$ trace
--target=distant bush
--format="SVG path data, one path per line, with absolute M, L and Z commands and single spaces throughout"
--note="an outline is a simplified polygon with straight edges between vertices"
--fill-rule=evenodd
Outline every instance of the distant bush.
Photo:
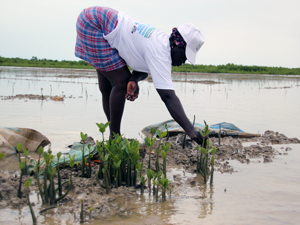
M 231 64 L 221 65 L 213 66 L 215 65 L 197 65 L 185 64 L 179 67 L 173 67 L 172 70 L 174 72 L 183 72 L 206 73 L 226 73 L 249 74 L 254 74 L 287 75 L 300 75 L 300 68 L 289 68 L 277 67 L 255 66 L 247 66 Z M 90 65 L 86 62 L 81 60 L 79 61 L 73 61 L 61 60 L 63 61 L 44 59 L 39 59 L 33 55 L 31 59 L 11 58 L 0 57 L 0 66 L 7 66 L 30 67 L 38 67 L 61 68 L 89 69 L 94 69 L 94 67 Z
M 280 75 L 278 74 L 285 75 L 300 75 L 300 68 L 289 68 L 277 67 L 255 66 L 247 66 L 231 64 L 221 65 L 213 66 L 215 65 L 197 65 L 185 64 L 179 67 L 173 67 L 173 72 L 189 72 L 210 73 L 228 73 L 249 74 L 269 74 L 276 75 L 274 74 Z

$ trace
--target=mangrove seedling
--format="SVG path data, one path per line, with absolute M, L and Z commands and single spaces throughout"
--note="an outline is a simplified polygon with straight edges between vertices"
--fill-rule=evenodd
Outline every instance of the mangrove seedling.
M 73 188 L 72 177 L 72 171 L 75 164 L 74 158 L 75 160 L 75 154 L 71 157 L 70 153 L 69 155 L 70 163 L 70 176 L 69 189 L 71 190 Z
M 169 181 L 164 175 L 163 173 L 161 180 L 160 178 L 159 181 L 160 186 L 161 184 L 162 192 L 162 201 L 165 201 L 166 199 L 166 191 L 169 185 Z
M 173 143 L 168 142 L 168 143 L 162 145 L 162 153 L 161 153 L 163 160 L 163 173 L 165 177 L 167 177 L 166 168 L 166 155 L 170 149 L 172 144 Z
M 149 156 L 148 165 L 148 169 L 151 169 L 151 156 L 153 147 L 156 141 L 156 138 L 153 138 L 154 133 L 155 135 L 156 130 L 155 128 L 151 128 L 151 138 L 149 137 L 147 137 L 144 139 L 145 143 L 149 148 Z
M 24 168 L 23 169 L 24 175 L 28 175 L 27 161 L 27 157 L 29 153 L 29 150 L 26 150 L 26 148 L 23 148 L 24 158 L 25 156 L 24 163 Z
M 101 131 L 102 137 L 102 141 L 101 143 L 97 141 L 97 151 L 99 154 L 100 157 L 102 155 L 100 154 L 105 154 L 104 151 L 104 134 L 106 130 L 107 127 L 109 126 L 110 122 L 109 120 L 108 122 L 104 124 L 102 123 L 96 123 L 97 127 L 98 126 L 100 133 Z M 103 178 L 103 173 L 102 171 L 104 167 L 104 163 L 100 160 L 98 176 L 99 179 L 103 179 L 104 177 Z
M 158 194 L 159 180 L 162 173 L 162 171 L 158 171 L 160 172 L 156 173 L 153 179 L 153 195 L 155 192 L 156 199 L 156 203 L 158 200 Z M 156 185 L 156 189 L 155 187 Z
M 59 196 L 63 195 L 62 194 L 62 186 L 61 181 L 60 170 L 60 166 L 59 161 L 61 156 L 61 152 L 58 152 L 57 155 L 58 162 L 57 163 L 57 169 L 58 183 Z
M 89 217 L 91 217 L 91 214 L 93 210 L 93 206 L 92 205 L 89 209 Z
M 36 216 L 35 215 L 30 202 L 29 195 L 29 187 L 31 186 L 32 180 L 31 178 L 28 178 L 26 182 L 24 184 L 27 190 L 26 196 L 27 198 L 27 200 L 30 210 L 33 222 L 34 225 L 37 224 Z
M 142 177 L 143 162 L 142 163 L 138 163 L 137 165 L 137 169 L 135 169 L 139 172 L 138 176 L 139 182 L 140 180 L 141 194 L 145 193 L 144 192 L 144 187 L 147 180 L 143 175 Z
M 81 166 L 82 178 L 84 178 L 85 170 L 85 158 L 84 154 L 85 150 L 85 142 L 87 138 L 87 134 L 83 134 L 82 132 L 80 133 L 83 144 L 82 151 L 82 159 Z
M 41 197 L 43 204 L 44 202 L 43 193 L 41 184 L 40 183 L 39 175 L 40 171 L 40 163 L 41 165 L 40 160 L 42 153 L 43 155 L 44 150 L 42 146 L 41 145 L 38 149 L 38 153 L 39 157 L 35 170 L 35 174 L 36 178 L 39 191 L 39 193 Z
M 23 172 L 22 174 L 23 166 L 22 162 L 19 162 L 19 167 L 21 171 L 20 176 L 19 185 L 17 197 L 22 198 L 22 194 L 21 190 L 22 180 Z
M 28 175 L 27 172 L 27 160 L 26 160 L 29 153 L 29 150 L 25 150 L 27 149 L 25 148 L 22 149 L 22 145 L 23 144 L 19 143 L 17 145 L 17 150 L 19 154 L 19 162 L 23 162 L 21 161 L 21 157 L 20 154 L 22 150 L 24 154 L 24 158 L 25 157 L 23 164 L 25 164 L 21 167 L 23 168 L 21 171 L 22 175 Z
M 154 178 L 155 174 L 153 170 L 149 169 L 147 169 L 148 184 L 149 190 L 149 195 L 151 195 L 151 180 Z
M 43 92 L 43 88 L 39 88 L 41 89 L 41 98 L 44 99 Z
M 158 131 L 156 132 L 160 140 L 159 139 L 159 144 L 157 149 L 155 150 L 156 152 L 156 160 L 155 162 L 156 172 L 160 171 L 159 164 L 159 155 L 161 152 L 160 145 L 161 147 L 162 138 L 164 138 L 167 134 L 168 132 L 167 131 L 161 132 L 160 130 L 156 130 Z
M 52 154 L 51 149 L 48 149 L 48 152 L 44 151 L 44 160 L 46 165 L 45 166 L 43 175 L 44 177 L 44 195 L 44 203 L 47 204 L 49 203 L 49 193 L 50 189 L 48 188 L 47 181 L 50 177 L 49 171 L 49 167 L 54 157 Z
M 54 176 L 56 173 L 56 168 L 51 166 L 50 164 L 48 167 L 48 171 L 50 183 L 49 187 L 50 189 L 49 191 L 50 205 L 53 205 L 55 201 L 56 197 L 55 191 Z
M 108 166 L 108 162 L 109 154 L 104 155 L 106 156 L 100 155 L 100 160 L 103 161 L 104 165 L 104 168 L 102 170 L 104 177 L 106 190 L 106 194 L 109 194 L 109 183 L 108 179 L 109 177 Z
M 4 158 L 6 155 L 7 154 L 1 153 L 0 154 L 0 160 Z M 2 201 L 3 197 L 1 193 L 0 191 L 0 198 Z
M 18 154 L 19 162 L 21 162 L 21 158 L 20 154 L 22 150 L 22 144 L 19 142 L 16 147 L 17 149 Z

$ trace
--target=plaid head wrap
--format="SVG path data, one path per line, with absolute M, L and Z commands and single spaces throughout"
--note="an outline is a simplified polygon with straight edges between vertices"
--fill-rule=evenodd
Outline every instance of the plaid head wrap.
M 173 27 L 172 32 L 170 36 L 170 38 L 173 38 L 174 42 L 177 46 L 182 47 L 186 46 L 186 43 L 178 31 L 177 28 L 174 28 Z

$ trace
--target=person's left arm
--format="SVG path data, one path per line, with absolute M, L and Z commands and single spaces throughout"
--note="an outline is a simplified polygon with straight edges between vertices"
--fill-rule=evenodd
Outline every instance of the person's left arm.
M 148 76 L 148 74 L 143 72 L 133 71 L 132 74 L 131 78 L 130 78 L 128 83 L 127 86 L 127 93 L 125 97 L 127 100 L 134 101 L 137 97 L 138 99 L 139 89 L 138 82 L 147 78 Z

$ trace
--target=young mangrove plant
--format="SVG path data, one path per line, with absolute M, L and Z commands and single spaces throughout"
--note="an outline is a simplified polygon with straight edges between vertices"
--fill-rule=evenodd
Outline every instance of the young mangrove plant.
M 28 178 L 26 182 L 24 184 L 27 190 L 26 197 L 27 197 L 27 201 L 29 206 L 32 218 L 33 223 L 34 225 L 37 224 L 37 220 L 34 212 L 32 208 L 32 207 L 29 197 L 29 187 L 31 186 L 32 180 L 31 178 Z
M 143 175 L 142 177 L 143 161 L 142 163 L 138 163 L 137 165 L 137 169 L 136 169 L 138 172 L 138 178 L 140 182 L 141 194 L 145 193 L 144 192 L 144 187 L 146 183 L 147 179 L 147 177 L 146 179 Z
M 59 161 L 61 156 L 61 152 L 58 152 L 57 155 L 58 162 L 57 163 L 57 170 L 58 182 L 58 186 L 59 196 L 63 195 L 62 194 L 62 186 L 60 172 L 60 165 Z
M 82 159 L 81 166 L 82 178 L 86 177 L 85 176 L 85 165 L 86 165 L 84 153 L 85 151 L 85 142 L 87 138 L 87 134 L 83 134 L 81 131 L 80 136 L 81 134 L 81 139 L 83 143 L 83 146 L 81 150 L 82 150 Z
M 160 172 L 156 173 L 153 179 L 153 194 L 155 194 L 156 200 L 157 203 L 158 201 L 158 194 L 159 180 L 162 173 L 162 171 L 158 171 Z
M 49 193 L 50 205 L 53 205 L 55 201 L 56 197 L 55 191 L 54 176 L 56 173 L 56 167 L 52 167 L 50 164 L 48 167 L 48 171 L 50 183 L 49 188 Z
M 73 187 L 72 180 L 72 168 L 73 168 L 75 164 L 74 157 L 75 159 L 75 154 L 71 157 L 69 153 L 70 165 L 70 177 L 69 181 L 68 190 L 63 194 L 54 200 L 54 203 L 56 203 L 65 197 Z
M 72 171 L 75 164 L 75 159 L 74 161 L 75 157 L 75 153 L 72 157 L 69 153 L 70 165 L 70 175 L 69 184 L 69 188 L 70 190 L 73 189 L 72 176 Z
M 39 88 L 41 89 L 41 98 L 44 99 L 43 92 L 43 88 Z
M 209 154 L 210 152 L 213 156 L 215 154 L 216 150 L 215 146 L 211 148 L 209 139 L 207 138 L 209 135 L 210 130 L 209 129 L 208 125 L 205 125 L 205 127 L 203 131 L 203 133 L 201 129 L 199 129 L 200 134 L 203 136 L 203 142 L 201 148 L 199 146 L 196 147 L 197 151 L 198 152 L 200 148 L 201 150 L 200 158 L 198 153 L 197 154 L 197 172 L 198 172 L 203 176 L 205 185 L 207 182 L 207 178 L 208 162 Z M 213 164 L 214 162 L 214 157 L 213 159 Z
M 4 158 L 6 155 L 7 154 L 1 153 L 0 154 L 0 160 Z M 3 197 L 0 191 L 0 198 L 2 201 Z M 0 172 L 2 172 L 1 170 Z
M 163 160 L 163 173 L 165 177 L 167 177 L 166 168 L 167 167 L 166 164 L 166 156 L 171 147 L 172 143 L 168 142 L 166 144 L 162 144 L 162 153 L 161 153 Z
M 19 167 L 21 172 L 20 173 L 19 188 L 18 189 L 17 196 L 18 198 L 22 198 L 22 194 L 21 190 L 22 180 L 23 172 L 22 174 L 23 169 L 23 165 L 22 162 L 19 162 Z
M 151 195 L 151 181 L 154 177 L 155 175 L 154 171 L 148 168 L 147 171 L 148 183 L 149 191 L 149 195 Z
M 28 175 L 27 160 L 26 160 L 29 153 L 29 150 L 26 150 L 26 148 L 22 148 L 22 144 L 20 143 L 18 143 L 17 146 L 17 150 L 19 154 L 19 163 L 20 161 L 23 165 L 22 167 L 23 169 L 21 171 L 22 175 Z M 24 160 L 22 163 L 20 154 L 22 150 L 24 155 Z
M 167 131 L 161 132 L 160 130 L 156 130 L 158 131 L 156 132 L 160 140 L 159 139 L 159 144 L 157 149 L 155 150 L 156 152 L 156 160 L 155 162 L 156 172 L 160 171 L 159 164 L 159 155 L 161 152 L 161 148 L 162 138 L 164 138 L 168 133 Z
M 40 196 L 41 196 L 42 202 L 44 203 L 43 193 L 42 186 L 41 186 L 39 177 L 40 169 L 41 162 L 40 161 L 42 153 L 43 155 L 44 150 L 42 146 L 41 145 L 38 149 L 38 154 L 39 156 L 37 164 L 35 170 L 35 175 L 37 182 L 38 187 Z
M 109 120 L 108 122 L 104 124 L 102 123 L 98 124 L 97 122 L 96 125 L 98 126 L 100 133 L 101 131 L 102 137 L 102 141 L 100 142 L 97 141 L 96 143 L 97 143 L 96 147 L 100 157 L 100 162 L 99 166 L 98 177 L 99 179 L 103 179 L 104 177 L 103 178 L 103 173 L 102 171 L 104 167 L 104 163 L 101 160 L 101 155 L 104 154 L 105 156 L 104 147 L 104 134 L 106 130 L 107 127 L 109 126 L 110 122 Z
M 165 201 L 166 199 L 166 191 L 169 185 L 169 180 L 165 177 L 164 173 L 161 178 L 160 180 L 159 178 L 159 183 L 162 189 L 162 201 Z
M 148 165 L 148 169 L 151 169 L 151 156 L 153 147 L 156 141 L 156 138 L 153 138 L 154 134 L 155 134 L 156 130 L 155 128 L 151 128 L 151 137 L 147 137 L 144 139 L 145 143 L 149 148 L 149 156 Z

